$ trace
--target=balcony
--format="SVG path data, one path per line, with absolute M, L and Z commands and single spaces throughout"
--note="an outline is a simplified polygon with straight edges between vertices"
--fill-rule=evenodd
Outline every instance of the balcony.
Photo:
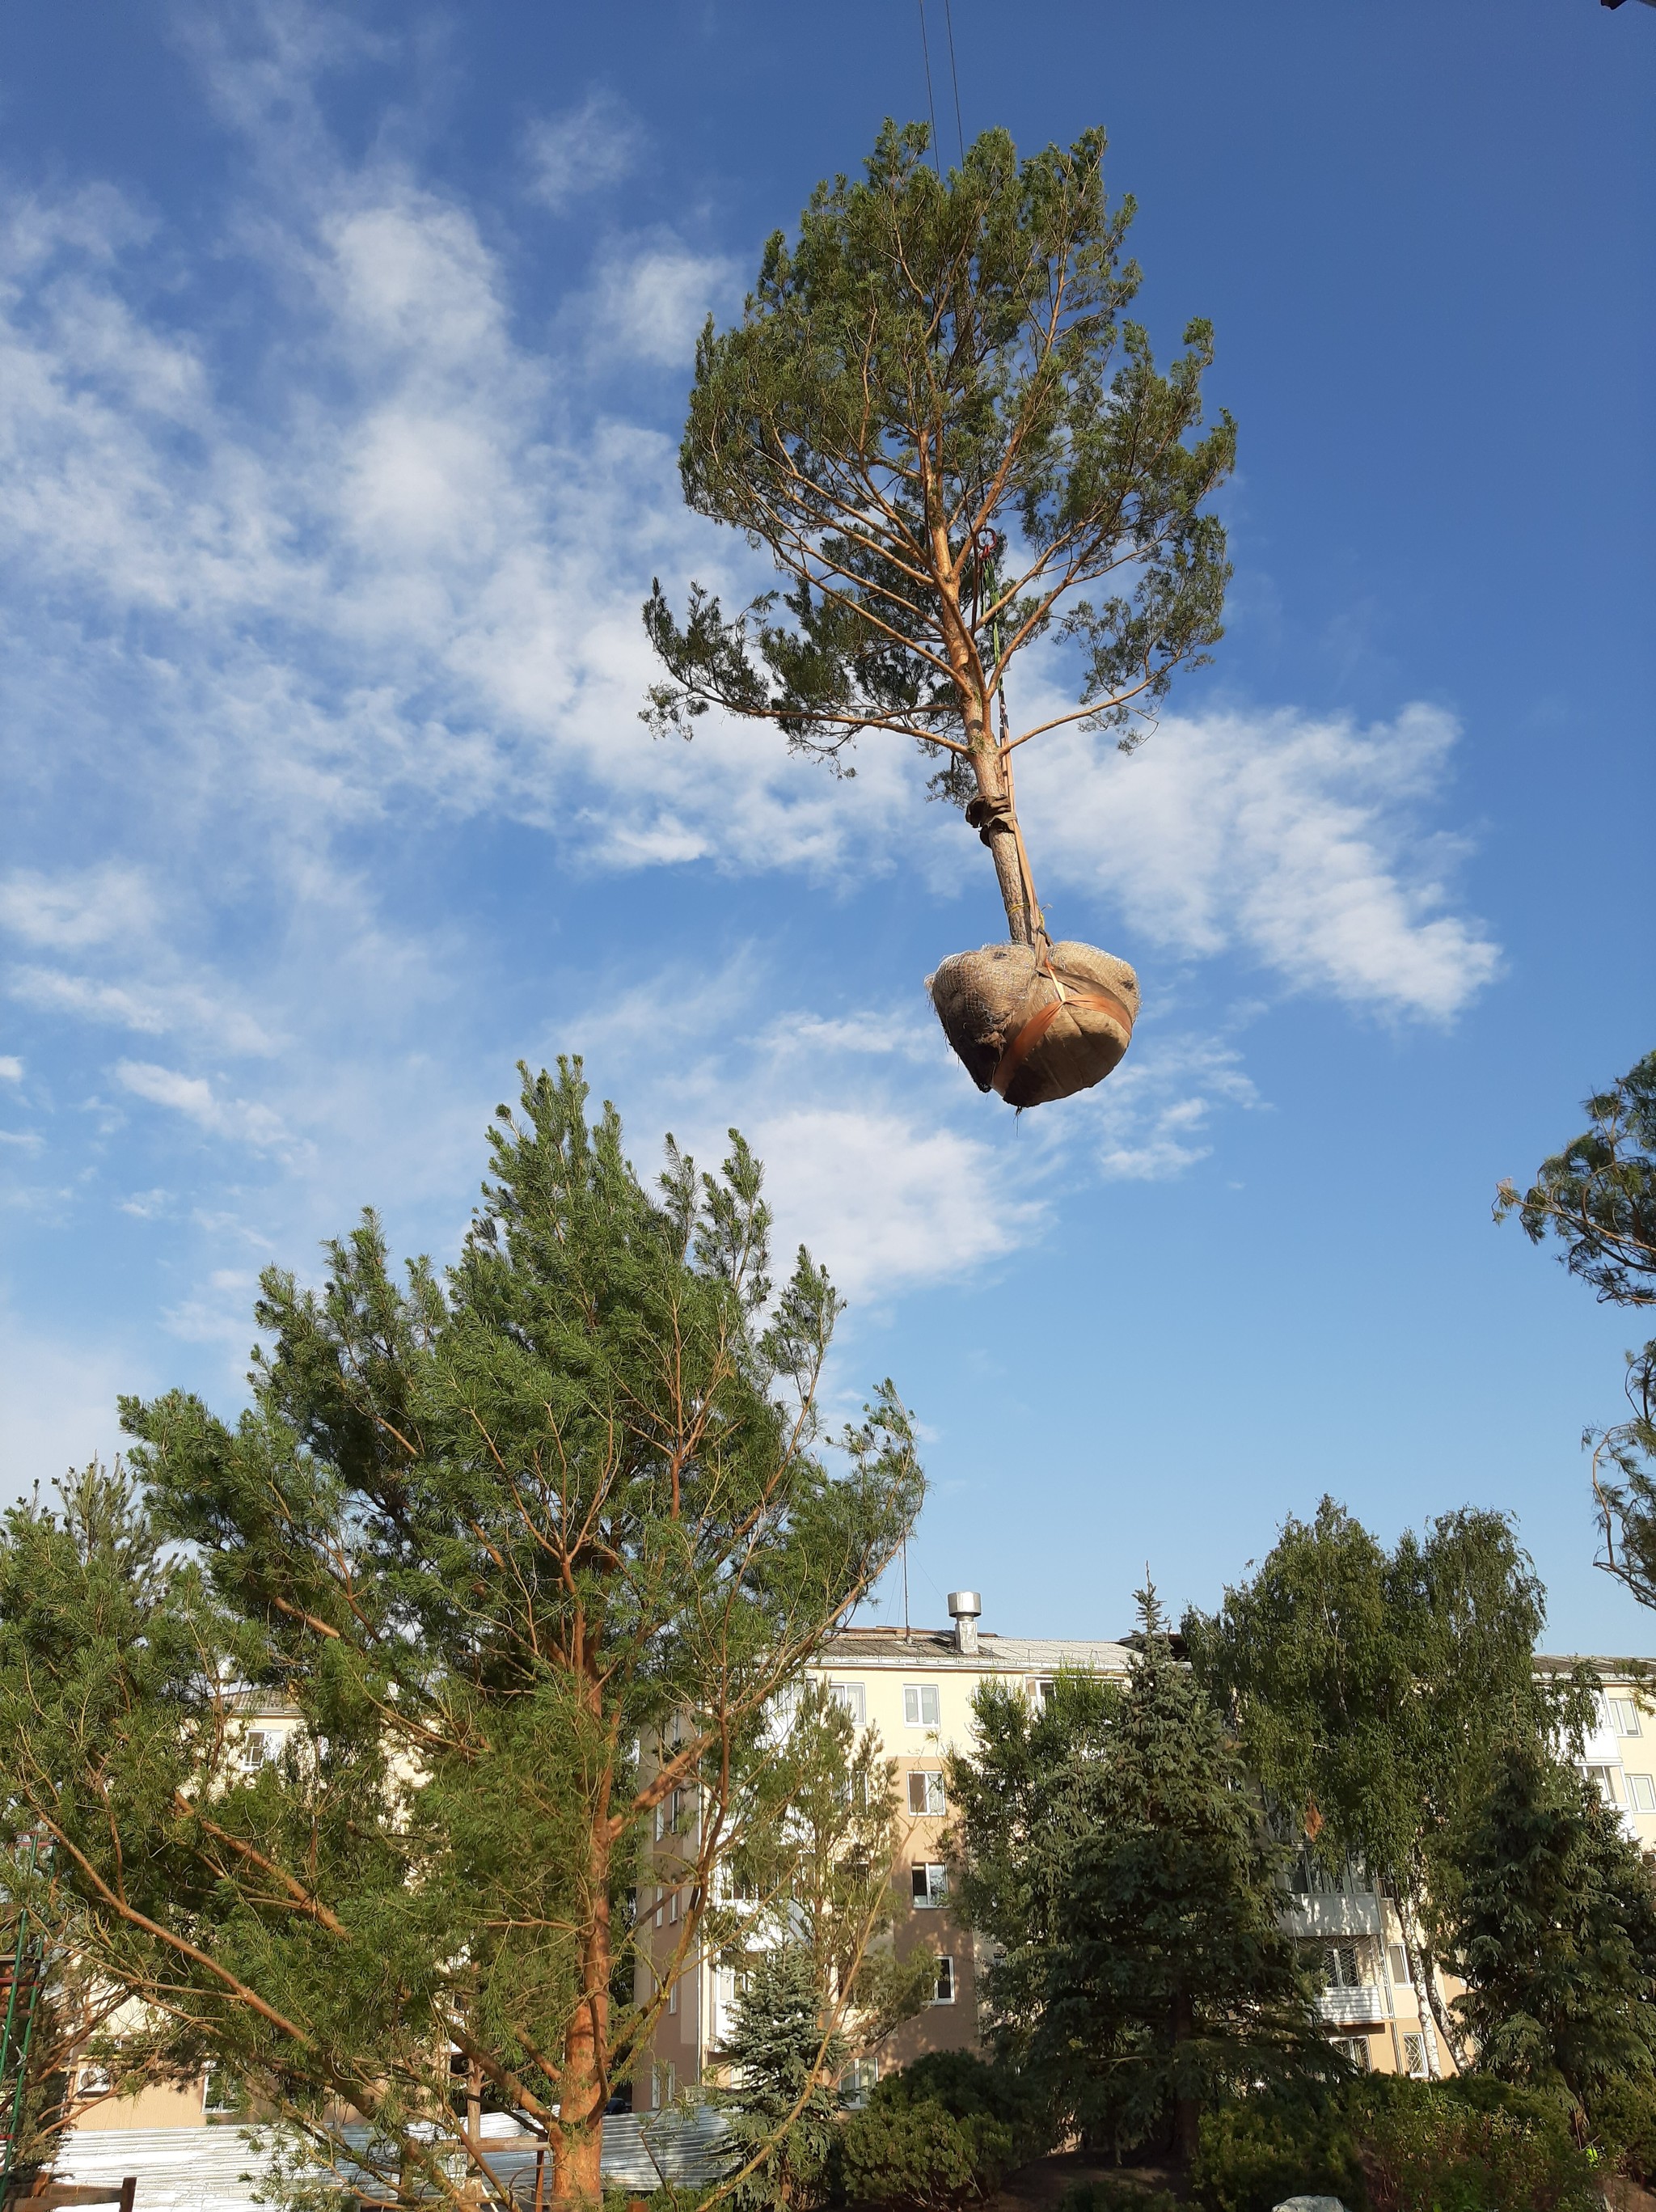
M 1332 1890 L 1319 1893 L 1289 1892 L 1282 1922 L 1284 1932 L 1298 1939 L 1379 1936 L 1384 1933 L 1380 1899 L 1373 1890 Z
M 1386 2017 L 1385 1992 L 1379 1986 L 1367 1985 L 1352 1988 L 1336 1988 L 1324 1990 L 1316 2000 L 1319 2015 L 1326 2024 L 1350 2027 L 1384 2021 Z

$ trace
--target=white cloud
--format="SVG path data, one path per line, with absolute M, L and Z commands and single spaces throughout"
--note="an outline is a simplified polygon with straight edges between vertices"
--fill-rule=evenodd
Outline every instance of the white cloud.
M 23 1063 L 21 1058 L 15 1055 L 0 1055 L 0 1081 L 20 1083 L 23 1075 Z
M 656 368 L 688 367 L 707 314 L 726 305 L 737 292 L 737 265 L 725 257 L 695 253 L 670 240 L 627 254 L 614 253 L 600 271 L 591 303 L 580 302 L 578 311 L 594 352 L 616 351 Z
M 643 146 L 643 133 L 630 110 L 615 96 L 601 89 L 591 92 L 579 106 L 535 122 L 525 136 L 530 195 L 555 214 L 564 213 L 578 198 L 619 182 L 635 165 Z
M 1176 1035 L 1162 1039 L 1151 1026 L 1107 1083 L 1077 1102 L 1080 1146 L 1091 1152 L 1099 1172 L 1105 1180 L 1164 1181 L 1178 1176 L 1210 1156 L 1213 1149 L 1211 1120 L 1218 1108 L 1255 1109 L 1263 1103 L 1235 1047 L 1223 1036 Z
M 145 873 L 133 866 L 111 864 L 95 869 L 48 876 L 34 871 L 18 871 L 0 882 L 0 926 L 33 944 L 59 950 L 80 950 L 147 933 L 154 919 L 155 900 Z
M 177 1112 L 209 1133 L 262 1147 L 282 1143 L 286 1134 L 281 1118 L 269 1107 L 254 1102 L 221 1099 L 205 1078 L 191 1077 L 155 1064 L 122 1060 L 114 1071 L 123 1087 L 136 1096 Z
M 160 1218 L 167 1212 L 170 1204 L 171 1194 L 164 1188 L 157 1187 L 148 1191 L 134 1193 L 118 1202 L 118 1210 L 136 1218 L 147 1220 Z
M 14 1310 L 4 1314 L 0 1329 L 0 1501 L 26 1494 L 37 1481 L 47 1503 L 52 1481 L 100 1455 L 109 1462 L 122 1448 L 116 1401 L 120 1392 L 143 1390 L 149 1384 L 143 1361 L 105 1332 L 96 1342 L 75 1342 L 27 1327 Z
M 1380 1012 L 1446 1022 L 1461 1011 L 1500 969 L 1500 951 L 1480 924 L 1448 911 L 1450 874 L 1461 848 L 1422 830 L 1420 811 L 1443 779 L 1458 727 L 1443 711 L 1416 703 L 1389 723 L 1361 732 L 1345 719 L 1315 720 L 1292 713 L 1216 712 L 1198 720 L 1169 715 L 1142 750 L 1125 758 L 1103 739 L 1074 729 L 1032 744 L 1020 787 L 1036 849 L 1052 878 L 1110 893 L 1134 927 L 1160 943 L 1200 957 L 1235 947 L 1299 989 L 1315 988 Z
M 806 1242 L 847 1296 L 880 1298 L 919 1284 L 957 1278 L 1028 1242 L 1045 1216 L 1040 1200 L 1004 1189 L 995 1205 L 984 1204 L 984 1193 L 994 1181 L 995 1150 L 983 1140 L 934 1125 L 916 1111 L 801 1106 L 779 1114 L 749 1115 L 746 1133 L 767 1165 L 767 1189 L 792 1242 Z
M 185 985 L 118 984 L 39 967 L 24 967 L 13 970 L 7 983 L 12 997 L 37 1008 L 71 1013 L 92 1021 L 153 1035 L 186 1031 L 204 1035 L 228 1052 L 266 1056 L 279 1048 L 261 1023 L 240 1008 L 224 1004 L 198 987 Z
M 0 1131 L 0 1144 L 28 1152 L 35 1152 L 42 1148 L 44 1139 L 36 1132 L 22 1132 Z

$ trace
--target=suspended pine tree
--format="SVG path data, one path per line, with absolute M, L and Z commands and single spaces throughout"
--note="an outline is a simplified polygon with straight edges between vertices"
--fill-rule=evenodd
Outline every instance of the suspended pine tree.
M 936 763 L 933 793 L 958 804 L 992 860 L 1010 940 L 943 960 L 928 987 L 950 1042 L 979 1086 L 1023 1108 L 1084 1090 L 1106 1077 L 1127 1049 L 1140 999 L 1132 968 L 1090 945 L 1050 939 L 1019 820 L 1013 770 L 1020 747 L 1068 724 L 1114 731 L 1124 750 L 1143 738 L 1180 663 L 1199 664 L 1218 635 L 1228 568 L 1223 528 L 1205 505 L 1234 465 L 1234 430 L 1228 414 L 1203 435 L 1200 383 L 1213 351 L 1210 325 L 1191 321 L 1180 357 L 1158 373 L 1143 327 L 1124 318 L 1141 278 L 1124 247 L 1135 204 L 1107 204 L 1101 130 L 1021 161 L 1004 131 L 984 133 L 945 179 L 925 163 L 926 127 L 885 124 L 860 183 L 840 177 L 814 191 L 794 242 L 773 234 L 738 325 L 703 331 L 679 466 L 688 504 L 767 549 L 786 582 L 732 615 L 695 582 L 681 623 L 657 580 L 643 617 L 667 678 L 651 690 L 646 722 L 686 738 L 711 707 L 777 725 L 792 748 L 853 775 L 847 754 L 864 731 L 910 738 Z M 1079 660 L 1071 702 L 1020 729 L 1011 720 L 1007 675 L 1016 655 L 1044 640 L 1067 642 Z

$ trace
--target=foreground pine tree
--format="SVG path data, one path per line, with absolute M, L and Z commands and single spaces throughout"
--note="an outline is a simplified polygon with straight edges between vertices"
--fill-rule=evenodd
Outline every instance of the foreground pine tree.
M 670 1981 L 631 2008 L 627 1907 L 644 1838 L 676 1792 L 689 1966 L 716 1861 L 741 1844 L 744 1808 L 764 1804 L 768 1708 L 894 1553 L 921 1496 L 905 1415 L 889 1384 L 831 1468 L 822 1457 L 816 1395 L 839 1301 L 805 1253 L 773 1300 L 759 1167 L 738 1137 L 720 1178 L 702 1177 L 673 1146 L 654 1195 L 634 1175 L 613 1109 L 590 1125 L 578 1062 L 525 1081 L 517 1114 L 500 1109 L 482 1205 L 455 1267 L 393 1274 L 374 1218 L 328 1249 L 329 1279 L 314 1292 L 274 1268 L 264 1276 L 252 1407 L 229 1424 L 183 1393 L 124 1407 L 154 1534 L 191 1547 L 160 1577 L 136 1571 L 52 1513 L 18 1508 L 0 1545 L 0 1821 L 48 1839 L 50 1875 L 34 1900 L 78 1958 L 149 2007 L 155 2064 L 188 2073 L 210 2060 L 261 2109 L 302 2128 L 324 2161 L 366 2157 L 374 2192 L 428 2206 L 504 2194 L 476 2120 L 485 2104 L 526 2113 L 553 2149 L 555 2201 L 596 2201 L 603 2109 L 640 2062 Z M 250 1759 L 249 1710 L 279 1701 L 294 1722 L 279 1759 Z M 367 2151 L 341 2131 L 352 2112 L 372 2124 Z M 665 1755 L 640 1768 L 638 1745 L 665 1737 Z

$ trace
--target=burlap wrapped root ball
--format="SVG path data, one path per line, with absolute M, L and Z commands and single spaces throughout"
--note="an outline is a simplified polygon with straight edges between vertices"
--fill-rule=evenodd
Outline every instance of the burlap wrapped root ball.
M 1035 947 L 1007 942 L 950 956 L 927 981 L 927 990 L 950 1043 L 980 1091 L 994 1090 L 1012 1106 L 1023 1109 L 1093 1087 L 1110 1073 L 1126 1052 L 1140 1004 L 1137 975 L 1130 965 L 1089 945 L 1065 940 L 1052 946 L 1046 960 Z

